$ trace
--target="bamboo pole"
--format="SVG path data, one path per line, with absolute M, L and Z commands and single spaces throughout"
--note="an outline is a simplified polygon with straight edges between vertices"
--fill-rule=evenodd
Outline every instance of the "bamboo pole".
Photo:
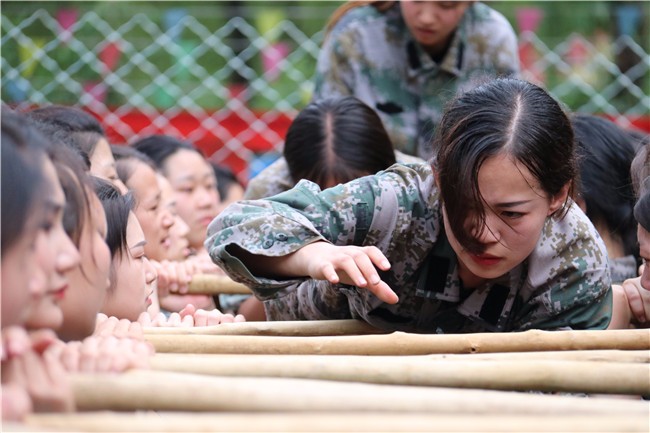
M 297 321 L 240 322 L 234 323 L 224 323 L 216 326 L 194 327 L 145 327 L 143 333 L 153 335 L 165 334 L 218 335 L 249 335 L 272 336 L 324 336 L 347 335 L 361 335 L 385 333 L 362 320 L 348 320 Z
M 609 432 L 613 431 L 648 432 L 648 416 L 591 415 L 527 416 L 514 414 L 506 416 L 491 415 L 458 416 L 423 414 L 349 413 L 218 413 L 202 413 L 148 412 L 130 413 L 94 412 L 90 413 L 56 414 L 31 414 L 26 421 L 26 425 L 39 429 L 50 427 L 88 432 L 144 432 L 148 431 L 169 432 L 203 431 L 208 432 L 348 432 L 352 431 L 363 432 L 391 431 L 402 432 L 517 432 L 534 430 L 540 432 Z
M 229 353 L 252 354 L 314 354 L 367 355 L 415 355 L 439 353 L 471 353 L 516 352 L 562 350 L 592 350 L 601 349 L 650 350 L 650 328 L 637 330 L 575 331 L 548 331 L 532 330 L 523 332 L 499 333 L 423 335 L 398 332 L 384 335 L 293 337 L 242 336 L 220 335 L 145 335 L 146 339 L 153 344 L 157 352 L 168 353 Z
M 528 391 L 646 395 L 650 395 L 650 365 L 646 364 L 581 361 L 546 360 L 540 361 L 426 361 L 421 359 L 374 357 L 360 357 L 356 360 L 321 357 L 317 359 L 305 359 L 301 362 L 287 362 L 282 356 L 262 361 L 251 357 L 212 357 L 207 363 L 205 357 L 176 355 L 175 357 L 153 357 L 152 368 L 158 370 L 225 376 L 298 378 L 385 384 Z
M 460 354 L 445 354 L 423 355 L 421 357 L 433 360 L 465 361 L 504 360 L 553 360 L 576 361 L 583 361 L 631 363 L 650 363 L 650 350 L 569 350 L 565 351 L 523 352 L 486 353 Z M 220 355 L 223 356 L 237 356 L 235 355 Z
M 623 400 L 603 397 L 589 399 L 581 397 L 541 395 L 485 390 L 416 387 L 357 383 L 345 383 L 305 379 L 217 377 L 181 373 L 134 370 L 118 375 L 75 374 L 70 376 L 78 410 L 165 410 L 188 411 L 219 411 L 352 412 L 373 411 L 391 413 L 418 412 L 448 414 L 456 413 L 471 414 L 568 415 L 589 414 L 631 416 L 648 416 L 648 403 L 641 401 Z
M 252 295 L 253 293 L 249 287 L 243 284 L 234 281 L 226 276 L 206 274 L 198 274 L 193 276 L 188 288 L 188 294 L 195 294 L 213 295 L 224 294 L 243 294 Z
M 195 354 L 157 353 L 152 358 L 152 368 L 159 366 L 161 370 L 167 365 L 190 363 L 196 362 L 206 364 L 225 363 L 229 364 L 246 363 L 271 364 L 275 363 L 290 364 L 310 364 L 317 365 L 328 362 L 335 362 L 348 363 L 352 365 L 365 362 L 370 359 L 411 362 L 418 361 L 429 363 L 443 361 L 457 362 L 482 361 L 582 361 L 628 363 L 646 364 L 650 362 L 650 351 L 640 350 L 589 350 L 585 351 L 514 352 L 475 354 L 445 354 L 398 356 L 374 356 L 370 357 L 362 355 L 280 355 L 220 354 Z

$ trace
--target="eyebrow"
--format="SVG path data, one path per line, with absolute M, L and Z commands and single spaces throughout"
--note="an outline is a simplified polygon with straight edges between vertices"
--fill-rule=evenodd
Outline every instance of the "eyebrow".
M 178 177 L 176 181 L 184 181 L 200 179 L 213 178 L 213 173 L 207 172 L 205 174 L 201 176 L 201 175 L 190 174 L 185 176 Z
M 144 247 L 147 243 L 147 241 L 146 240 L 142 240 L 130 248 L 131 250 L 135 249 L 139 247 Z
M 64 203 L 55 201 L 50 198 L 48 198 L 45 203 L 45 211 L 51 211 L 49 212 L 56 213 L 62 211 L 64 208 Z
M 524 200 L 522 201 L 509 202 L 499 203 L 495 204 L 494 207 L 505 208 L 510 208 L 529 203 L 532 200 Z

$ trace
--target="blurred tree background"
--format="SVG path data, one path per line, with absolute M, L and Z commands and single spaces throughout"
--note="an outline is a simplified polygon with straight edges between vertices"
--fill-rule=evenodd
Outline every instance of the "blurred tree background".
M 2 13 L 14 23 L 28 22 L 36 10 L 43 9 L 53 16 L 63 9 L 75 10 L 79 17 L 91 11 L 115 29 L 119 29 L 137 14 L 144 14 L 161 29 L 168 30 L 174 24 L 169 22 L 187 16 L 193 17 L 195 25 L 216 32 L 234 17 L 240 17 L 253 26 L 260 34 L 280 40 L 287 35 L 272 36 L 273 29 L 280 21 L 288 20 L 305 35 L 315 35 L 321 31 L 332 11 L 343 2 L 302 0 L 298 1 L 223 1 L 207 2 L 185 1 L 152 2 L 134 1 L 55 2 L 45 1 L 2 1 Z M 522 32 L 519 11 L 535 9 L 540 13 L 533 30 L 537 38 L 552 49 L 565 42 L 574 34 L 579 34 L 597 46 L 606 47 L 606 41 L 612 41 L 625 32 L 648 53 L 650 42 L 650 2 L 590 1 L 489 1 L 489 5 L 505 15 L 518 32 Z M 178 55 L 162 50 L 156 50 L 148 59 L 182 88 L 192 89 L 192 77 L 179 61 L 184 53 Z M 208 50 L 196 58 L 196 64 L 223 80 L 234 83 L 246 83 L 247 77 L 234 70 L 220 76 L 228 60 Z M 139 26 L 121 32 L 138 51 L 146 53 L 155 30 Z M 187 53 L 201 46 L 205 41 L 190 25 L 174 36 L 181 50 Z M 55 37 L 53 30 L 44 27 L 39 20 L 22 28 L 24 34 L 41 45 Z M 74 37 L 90 48 L 103 43 L 102 34 L 89 23 L 76 30 Z M 134 89 L 141 89 L 152 81 L 151 71 L 135 67 L 121 78 L 130 83 Z M 58 47 L 53 56 L 62 69 L 77 63 L 79 55 L 73 45 Z M 166 108 L 174 104 L 175 96 L 162 86 L 147 96 L 148 102 L 157 107 Z M 52 80 L 53 71 L 44 64 L 35 64 L 29 77 L 35 87 L 39 88 Z M 15 40 L 8 40 L 2 45 L 3 61 L 13 65 L 21 64 L 21 49 Z M 290 66 L 306 77 L 311 77 L 315 66 L 314 57 L 296 55 Z M 240 54 L 247 49 L 248 38 L 238 30 L 223 37 L 235 54 Z M 295 74 L 281 73 L 272 86 L 279 94 L 288 94 L 295 90 Z M 93 84 L 102 78 L 96 68 L 83 64 L 74 72 L 76 78 Z M 217 109 L 224 104 L 223 96 L 205 93 L 194 102 L 207 109 Z M 60 103 L 74 104 L 77 97 L 65 89 L 52 89 L 49 98 Z M 249 102 L 251 106 L 260 109 L 273 109 L 276 102 L 258 92 Z M 572 107 L 580 106 L 588 96 L 578 91 L 565 97 L 564 102 Z M 628 53 L 618 53 L 617 63 L 624 72 L 627 64 L 639 61 L 638 56 Z M 125 97 L 118 92 L 109 92 L 106 103 L 116 107 L 125 103 Z M 259 56 L 252 56 L 245 61 L 249 67 L 259 71 L 263 66 Z M 548 87 L 554 87 L 563 76 L 551 73 L 544 76 Z M 632 17 L 622 16 L 629 5 L 640 12 Z M 650 84 L 647 73 L 641 86 L 647 90 Z

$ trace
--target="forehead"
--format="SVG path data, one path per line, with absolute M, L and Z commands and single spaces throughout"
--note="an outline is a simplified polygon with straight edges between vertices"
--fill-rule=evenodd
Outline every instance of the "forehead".
M 98 163 L 109 164 L 115 162 L 113 155 L 111 151 L 110 146 L 106 139 L 102 137 L 98 141 L 91 156 L 91 161 L 95 161 Z
M 168 158 L 165 165 L 171 178 L 175 178 L 191 176 L 196 178 L 205 176 L 207 173 L 213 174 L 212 168 L 206 160 L 197 152 L 185 149 L 182 149 L 177 152 Z
M 136 161 L 134 170 L 128 182 L 130 187 L 135 190 L 137 195 L 141 196 L 156 196 L 160 191 L 156 172 L 148 165 L 140 161 Z
M 92 189 L 86 187 L 86 194 L 87 194 L 90 206 L 91 216 L 94 223 L 95 224 L 101 227 L 106 226 L 106 217 L 104 209 L 101 202 L 97 196 Z
M 484 162 L 479 170 L 478 177 L 478 185 L 482 196 L 488 203 L 498 201 L 516 201 L 529 199 L 533 196 L 538 197 L 542 194 L 540 183 L 530 172 L 527 168 L 509 155 L 500 154 L 489 158 Z
M 173 196 L 174 192 L 173 188 L 167 178 L 160 174 L 158 174 L 157 177 L 158 182 L 162 195 L 163 198 L 169 198 Z
M 130 248 L 145 240 L 144 233 L 140 224 L 136 216 L 133 212 L 130 211 L 127 224 L 126 237 L 127 247 Z
M 49 199 L 59 204 L 63 204 L 65 200 L 65 196 L 62 188 L 57 174 L 54 165 L 49 158 L 44 158 L 43 165 L 43 172 L 45 180 L 47 194 L 43 195 L 50 198 Z

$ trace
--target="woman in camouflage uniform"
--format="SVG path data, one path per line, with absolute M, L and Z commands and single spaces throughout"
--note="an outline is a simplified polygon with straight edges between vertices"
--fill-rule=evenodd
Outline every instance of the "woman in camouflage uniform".
M 610 323 L 612 301 L 606 248 L 589 220 L 570 198 L 577 170 L 573 132 L 569 120 L 556 101 L 536 85 L 513 79 L 499 79 L 463 94 L 449 105 L 434 140 L 435 158 L 432 164 L 396 165 L 373 176 L 365 177 L 322 191 L 312 182 L 301 181 L 294 189 L 266 200 L 245 201 L 229 206 L 209 227 L 206 245 L 214 261 L 235 279 L 252 287 L 260 299 L 280 298 L 290 292 L 282 319 L 360 318 L 382 329 L 420 332 L 516 331 L 530 329 L 603 329 Z
M 444 106 L 456 93 L 458 89 L 471 84 L 476 76 L 516 76 L 519 72 L 519 59 L 516 35 L 510 24 L 501 14 L 481 3 L 470 1 L 356 1 L 346 3 L 335 12 L 328 25 L 327 35 L 318 58 L 316 69 L 314 99 L 349 95 L 357 97 L 376 111 L 380 116 L 395 148 L 408 154 L 428 159 L 431 155 L 431 143 L 435 128 L 439 124 Z

